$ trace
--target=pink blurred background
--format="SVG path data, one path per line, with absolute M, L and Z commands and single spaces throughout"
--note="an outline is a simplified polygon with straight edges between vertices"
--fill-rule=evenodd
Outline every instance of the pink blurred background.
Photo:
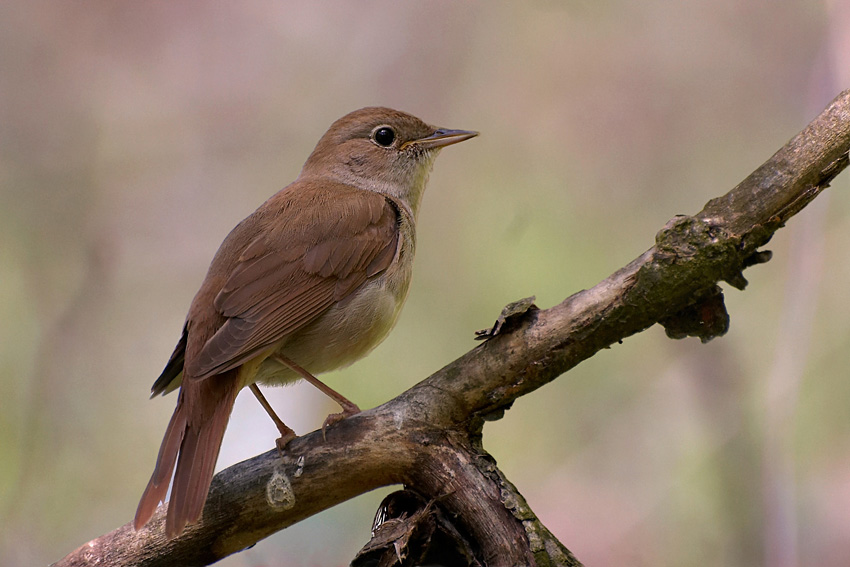
M 474 346 L 473 331 L 490 325 L 504 304 L 535 293 L 543 308 L 599 281 L 652 245 L 656 232 L 675 214 L 697 212 L 708 199 L 726 192 L 794 135 L 850 82 L 850 12 L 846 3 L 809 1 L 463 2 L 55 2 L 14 0 L 0 4 L 0 564 L 42 565 L 131 520 L 176 399 L 146 399 L 177 338 L 186 310 L 218 245 L 230 228 L 295 176 L 318 138 L 334 119 L 358 107 L 381 104 L 406 110 L 440 126 L 481 130 L 482 136 L 439 157 L 420 216 L 417 268 L 407 306 L 392 336 L 368 359 L 326 378 L 365 409 L 383 403 Z M 603 352 L 546 387 L 518 401 L 502 420 L 485 427 L 485 445 L 548 527 L 587 565 L 847 566 L 850 562 L 850 261 L 850 173 L 844 172 L 829 190 L 772 240 L 773 261 L 747 271 L 748 291 L 726 290 L 733 325 L 727 336 L 709 343 L 667 340 L 658 326 Z M 372 514 L 389 487 L 320 514 L 220 563 L 226 566 L 346 564 L 368 539 Z M 219 469 L 272 448 L 277 431 L 253 399 L 243 394 L 231 419 Z M 267 392 L 277 410 L 300 433 L 316 429 L 333 406 L 306 385 Z

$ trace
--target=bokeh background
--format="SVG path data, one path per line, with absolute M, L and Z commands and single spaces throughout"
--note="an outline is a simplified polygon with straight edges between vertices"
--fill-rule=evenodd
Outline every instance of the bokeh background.
M 172 351 L 188 307 L 214 252 L 229 229 L 294 176 L 330 122 L 356 107 L 380 104 L 404 109 L 440 126 L 481 130 L 480 138 L 446 150 L 437 162 L 420 216 L 417 266 L 407 306 L 392 336 L 367 359 L 326 379 L 365 408 L 383 403 L 474 346 L 473 331 L 490 325 L 506 303 L 535 293 L 542 308 L 598 282 L 651 246 L 656 232 L 677 213 L 692 213 L 736 184 L 804 126 L 850 81 L 850 12 L 845 2 L 759 0 L 462 2 L 437 1 L 57 2 L 14 0 L 0 3 L 0 564 L 41 565 L 132 519 L 176 398 L 148 400 L 149 388 Z M 520 399 L 502 420 L 485 427 L 485 444 L 549 528 L 587 565 L 847 566 L 850 562 L 850 174 L 844 172 L 829 190 L 772 240 L 773 261 L 747 271 L 748 291 L 726 290 L 732 322 L 728 335 L 703 346 L 698 340 L 671 341 L 656 327 L 600 353 L 540 391 Z M 388 489 L 366 495 L 288 529 L 221 563 L 227 566 L 344 565 L 367 540 L 374 511 Z M 254 400 L 243 394 L 231 421 L 218 467 L 224 467 L 272 448 L 277 432 Z M 300 433 L 316 429 L 333 406 L 308 386 L 267 391 L 279 413 Z

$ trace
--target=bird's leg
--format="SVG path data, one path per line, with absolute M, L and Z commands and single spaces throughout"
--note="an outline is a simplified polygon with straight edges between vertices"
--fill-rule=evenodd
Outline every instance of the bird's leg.
M 322 426 L 322 430 L 323 438 L 325 438 L 326 428 L 331 425 L 347 417 L 360 413 L 360 408 L 355 404 L 322 382 L 305 369 L 286 357 L 277 353 L 270 356 L 297 373 L 303 378 L 322 392 L 335 401 L 341 406 L 342 412 L 328 415 Z
M 290 441 L 296 437 L 295 432 L 284 423 L 277 415 L 267 400 L 261 392 L 256 383 L 252 383 L 249 387 L 252 392 L 271 418 L 277 427 L 281 435 L 276 441 L 276 446 L 281 453 L 285 447 Z

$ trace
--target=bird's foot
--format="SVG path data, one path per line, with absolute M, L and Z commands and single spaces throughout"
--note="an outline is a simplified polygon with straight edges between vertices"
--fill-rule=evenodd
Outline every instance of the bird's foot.
M 346 418 L 360 413 L 360 408 L 355 404 L 346 400 L 349 403 L 341 404 L 342 408 L 341 412 L 328 415 L 324 422 L 323 421 L 322 430 L 323 440 L 326 440 L 326 429 L 330 426 Z
M 297 436 L 293 430 L 287 428 L 288 430 L 287 432 L 281 431 L 281 436 L 275 440 L 276 446 L 278 450 L 279 455 L 282 457 L 285 449 L 289 442 L 296 438 Z

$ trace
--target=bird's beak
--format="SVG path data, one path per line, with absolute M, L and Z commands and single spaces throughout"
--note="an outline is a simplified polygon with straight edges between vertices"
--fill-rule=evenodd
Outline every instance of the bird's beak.
M 429 149 L 440 148 L 467 140 L 480 134 L 475 131 L 441 129 L 436 130 L 434 133 L 426 137 L 404 143 L 400 149 L 404 149 L 410 146 L 416 146 L 423 149 Z

